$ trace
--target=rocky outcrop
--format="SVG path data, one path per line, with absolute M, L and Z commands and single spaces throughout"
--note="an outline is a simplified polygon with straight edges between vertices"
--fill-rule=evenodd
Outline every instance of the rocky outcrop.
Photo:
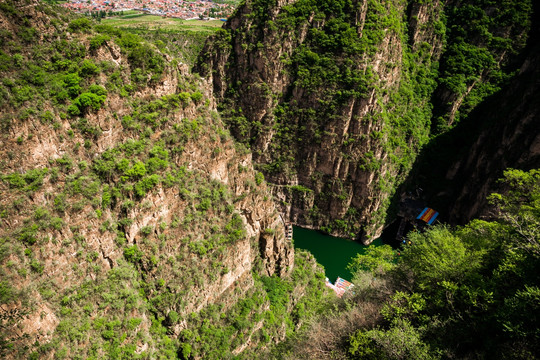
M 431 62 L 441 54 L 441 35 L 430 30 L 430 24 L 441 20 L 441 3 L 417 4 L 407 9 L 398 1 L 355 1 L 349 9 L 325 9 L 316 5 L 307 10 L 294 2 L 267 6 L 255 1 L 247 1 L 225 26 L 225 30 L 208 42 L 199 61 L 197 70 L 211 79 L 226 120 L 235 136 L 249 145 L 254 154 L 254 160 L 274 187 L 274 193 L 285 216 L 301 226 L 320 228 L 334 234 L 360 238 L 367 243 L 380 234 L 389 195 L 411 165 L 409 157 L 414 158 L 415 149 L 426 139 L 429 116 L 421 115 L 402 128 L 391 117 L 407 116 L 412 111 L 424 111 L 433 84 L 427 84 L 421 97 L 401 94 L 420 73 L 429 81 Z M 411 23 L 409 38 L 402 31 L 402 18 L 408 10 Z M 416 58 L 404 63 L 403 54 Z M 400 112 L 388 117 L 388 112 Z
M 341 2 L 280 2 L 273 4 L 252 0 L 242 5 L 220 33 L 208 42 L 200 57 L 196 70 L 211 79 L 226 122 L 236 138 L 251 146 L 257 166 L 274 186 L 273 192 L 287 218 L 299 225 L 321 229 L 330 233 L 361 239 L 367 243 L 379 235 L 389 216 L 387 212 L 390 197 L 409 172 L 420 148 L 427 143 L 430 133 L 441 133 L 456 125 L 480 102 L 499 88 L 509 78 L 516 63 L 512 55 L 521 51 L 530 28 L 531 4 L 526 1 L 522 3 L 481 4 L 471 1 L 400 2 L 396 1 L 354 1 L 346 5 Z

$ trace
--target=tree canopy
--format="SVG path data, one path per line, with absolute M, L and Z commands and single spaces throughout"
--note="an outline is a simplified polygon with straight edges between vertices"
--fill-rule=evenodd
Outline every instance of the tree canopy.
M 434 226 L 423 232 L 410 232 L 403 248 L 395 252 L 388 246 L 371 248 L 364 254 L 356 256 L 348 267 L 355 272 L 355 294 L 350 294 L 339 314 L 340 322 L 327 316 L 321 322 L 333 322 L 332 334 L 343 334 L 342 339 L 318 351 L 335 354 L 336 358 L 365 359 L 461 359 L 465 358 L 486 359 L 532 359 L 540 356 L 540 246 L 539 242 L 540 216 L 540 170 L 525 171 L 509 169 L 500 181 L 502 192 L 490 196 L 497 217 L 491 221 L 475 220 L 464 226 L 453 228 L 443 225 Z M 305 344 L 319 344 L 318 337 L 328 339 L 330 334 L 322 333 L 318 324 L 306 336 Z

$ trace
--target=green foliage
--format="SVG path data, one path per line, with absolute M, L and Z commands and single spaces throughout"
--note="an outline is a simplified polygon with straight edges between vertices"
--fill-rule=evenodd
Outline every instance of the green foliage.
M 129 177 L 140 178 L 146 175 L 147 171 L 146 167 L 144 163 L 140 161 L 136 161 L 130 168 L 125 171 L 125 175 Z
M 94 199 L 97 194 L 99 193 L 101 184 L 99 180 L 94 176 L 77 176 L 80 174 L 76 174 L 67 178 L 66 185 L 66 190 L 69 194 L 74 195 L 81 194 L 88 199 Z
M 98 111 L 104 104 L 106 99 L 106 95 L 103 95 L 103 91 L 98 91 L 98 94 L 91 92 L 85 92 L 79 95 L 72 103 L 68 108 L 68 113 L 72 116 L 76 116 L 84 113 L 90 111 Z
M 212 149 L 232 151 L 230 139 L 215 114 L 209 114 L 208 101 L 197 87 L 198 80 L 190 77 L 179 79 L 179 93 L 157 98 L 153 95 L 141 98 L 137 87 L 156 81 L 167 64 L 153 45 L 119 30 L 89 24 L 85 21 L 73 21 L 69 26 L 71 35 L 67 37 L 51 23 L 51 34 L 31 35 L 33 49 L 19 49 L 14 56 L 11 45 L 4 49 L 4 37 L 0 57 L 8 59 L 7 69 L 10 73 L 0 85 L 3 105 L 22 108 L 20 112 L 1 122 L 17 126 L 16 120 L 25 121 L 24 128 L 54 128 L 55 138 L 64 150 L 60 156 L 47 159 L 53 170 L 34 169 L 27 172 L 6 172 L 1 176 L 8 198 L 17 200 L 0 206 L 1 217 L 17 216 L 20 221 L 2 230 L 0 255 L 4 256 L 4 235 L 10 247 L 2 273 L 9 280 L 19 277 L 28 283 L 41 279 L 36 289 L 54 310 L 58 323 L 46 343 L 33 342 L 22 348 L 17 357 L 100 358 L 175 358 L 179 356 L 213 358 L 233 357 L 232 349 L 238 348 L 249 339 L 260 348 L 276 337 L 281 328 L 274 322 L 271 331 L 256 329 L 265 319 L 269 304 L 261 284 L 240 289 L 241 293 L 233 295 L 238 305 L 206 307 L 196 316 L 206 321 L 193 325 L 196 336 L 189 341 L 170 335 L 178 324 L 186 324 L 186 305 L 202 305 L 193 290 L 217 283 L 233 270 L 228 262 L 228 248 L 239 241 L 253 243 L 254 239 L 247 239 L 242 217 L 235 212 L 234 196 L 226 185 L 209 179 L 205 171 L 190 166 L 182 153 L 185 145 L 206 144 L 208 132 L 217 131 L 211 138 Z M 158 188 L 168 196 L 178 196 L 171 225 L 165 217 L 139 230 L 133 242 L 127 231 L 139 220 L 131 212 L 145 214 L 153 211 L 145 194 Z M 122 66 L 97 62 L 95 50 L 104 45 L 113 45 L 120 42 L 123 55 L 129 57 L 129 63 L 122 62 L 134 75 L 131 80 Z M 99 139 L 103 122 L 115 127 L 122 117 L 126 142 L 104 145 Z M 104 107 L 108 96 L 127 96 L 116 114 L 100 113 L 99 120 L 92 113 Z M 295 310 L 288 325 L 289 331 L 302 322 L 309 309 L 288 303 Z M 92 241 L 94 233 L 114 241 L 112 249 L 102 250 Z M 255 192 L 254 183 L 263 184 L 262 173 L 253 180 L 252 170 L 246 167 L 244 171 L 251 180 L 244 185 Z M 1 297 L 23 299 L 19 292 L 2 284 L 0 290 Z M 50 262 L 49 257 L 68 257 L 74 261 L 65 269 Z M 17 131 L 15 137 L 21 134 L 20 151 L 30 142 L 31 133 Z M 57 287 L 53 280 L 57 276 L 64 277 L 70 286 Z M 9 170 L 20 155 L 16 154 L 5 161 Z M 165 249 L 172 247 L 174 251 L 165 257 Z M 124 255 L 114 258 L 108 250 Z M 309 275 L 306 270 L 303 281 L 308 281 Z M 141 349 L 141 344 L 148 344 L 148 350 Z M 196 110 L 200 116 L 190 116 Z
M 157 75 L 161 74 L 164 68 L 164 61 L 162 56 L 156 52 L 154 50 L 151 46 L 144 42 L 142 38 L 134 34 L 128 33 L 121 33 L 121 36 L 117 40 L 118 45 L 126 52 L 131 66 L 133 70 L 132 77 L 135 82 L 145 81 L 144 75 L 148 72 L 151 72 Z M 136 76 L 140 74 L 140 79 Z
M 79 130 L 82 135 L 86 138 L 90 138 L 97 139 L 101 134 L 101 130 L 99 126 L 90 124 L 89 121 L 85 118 L 79 118 L 76 123 L 72 124 L 72 128 Z
M 87 18 L 86 17 L 82 17 L 71 21 L 68 26 L 68 30 L 72 32 L 85 32 L 91 29 L 92 25 L 91 21 Z
M 144 196 L 145 194 L 161 182 L 161 179 L 159 175 L 154 174 L 142 178 L 139 182 L 136 183 L 135 188 L 135 193 L 140 197 Z
M 95 153 L 76 146 L 77 155 L 69 152 L 81 134 L 88 149 L 101 132 L 91 116 L 71 119 L 66 140 L 62 128 L 57 131 L 69 153 L 49 163 L 60 166 L 52 171 L 38 169 L 1 176 L 9 195 L 40 190 L 43 183 L 48 185 L 39 207 L 25 207 L 21 199 L 2 210 L 2 217 L 16 213 L 23 218 L 15 230 L 6 230 L 20 248 L 5 271 L 31 279 L 47 272 L 43 243 L 63 241 L 59 251 L 77 255 L 78 264 L 69 271 L 92 280 L 54 291 L 39 289 L 43 297 L 57 308 L 58 325 L 49 344 L 35 345 L 40 356 L 55 349 L 57 357 L 90 358 L 175 358 L 233 358 L 232 350 L 249 341 L 267 343 L 298 330 L 310 316 L 324 308 L 322 278 L 300 251 L 290 278 L 256 277 L 253 289 L 236 289 L 239 301 L 229 306 L 209 305 L 191 316 L 185 314 L 186 299 L 193 301 L 192 289 L 201 289 L 231 271 L 223 260 L 229 245 L 247 240 L 242 218 L 234 211 L 234 197 L 224 185 L 206 179 L 205 174 L 184 163 L 183 148 L 205 138 L 210 123 L 218 127 L 219 119 L 205 111 L 197 120 L 184 115 L 205 109 L 204 97 L 190 79 L 179 85 L 180 93 L 149 99 L 137 99 L 137 87 L 158 80 L 167 64 L 157 49 L 134 34 L 98 24 L 94 33 L 90 22 L 79 19 L 67 25 L 75 39 L 69 42 L 56 33 L 49 47 L 39 42 L 30 53 L 14 48 L 12 35 L 1 36 L 0 71 L 10 72 L 1 85 L 3 105 L 25 108 L 17 115 L 30 126 L 50 125 L 56 113 L 64 120 L 66 111 L 75 116 L 102 109 L 109 93 L 133 98 L 112 119 L 121 118 L 127 137 L 135 139 Z M 410 236 L 412 242 L 398 262 L 388 248 L 354 259 L 354 270 L 372 270 L 379 280 L 399 289 L 380 297 L 381 312 L 373 323 L 340 338 L 352 358 L 433 358 L 441 347 L 450 358 L 474 357 L 474 334 L 486 332 L 495 340 L 479 340 L 478 348 L 507 351 L 514 344 L 530 355 L 536 352 L 539 295 L 537 275 L 538 203 L 538 174 L 514 174 L 511 187 L 523 185 L 520 191 L 493 197 L 501 211 L 502 224 L 477 222 L 456 230 L 441 228 Z M 383 125 L 366 139 L 352 136 L 327 143 L 361 171 L 377 171 L 381 165 L 373 152 L 356 153 L 367 144 L 381 143 L 394 167 L 388 176 L 407 170 L 414 160 L 415 149 L 426 141 L 431 109 L 424 101 L 432 95 L 435 64 L 431 64 L 429 45 L 415 52 L 408 48 L 401 16 L 392 2 L 366 1 L 367 13 L 362 30 L 356 27 L 358 4 L 351 1 L 321 2 L 302 0 L 286 5 L 271 23 L 268 8 L 274 1 L 253 1 L 251 14 L 257 21 L 253 33 L 265 29 L 289 29 L 284 33 L 295 37 L 297 29 L 305 29 L 305 42 L 283 61 L 286 74 L 295 82 L 283 95 L 274 93 L 266 83 L 247 84 L 249 90 L 279 105 L 272 117 L 253 124 L 249 120 L 250 107 L 230 106 L 228 120 L 251 146 L 270 125 L 277 141 L 268 152 L 277 156 L 260 168 L 268 175 L 287 176 L 304 165 L 302 156 L 293 148 L 293 141 L 327 142 L 340 109 L 365 101 L 366 94 L 375 94 L 382 112 L 365 119 L 350 119 L 362 127 L 371 121 Z M 460 92 L 477 74 L 495 68 L 493 51 L 456 38 L 447 48 L 446 69 L 451 74 L 440 83 Z M 144 226 L 133 244 L 125 247 L 127 229 L 149 208 L 145 195 L 161 185 L 179 197 L 180 213 L 175 213 L 170 226 Z M 400 40 L 397 49 L 403 49 L 402 80 L 396 89 L 380 88 L 374 69 L 357 65 L 372 63 L 385 36 Z M 85 230 L 58 217 L 82 210 L 97 220 L 97 226 L 104 236 L 116 236 L 126 261 L 117 258 L 109 271 L 99 261 L 112 261 L 84 240 Z M 288 188 L 297 196 L 346 202 L 349 183 L 324 175 L 308 184 Z M 91 56 L 101 45 L 115 41 L 130 60 L 132 84 L 119 66 L 96 63 Z M 353 210 L 331 224 L 334 229 L 353 232 L 358 213 Z M 37 43 L 37 31 L 25 25 L 16 31 L 23 41 Z M 235 33 L 222 29 L 217 44 L 229 52 Z M 10 301 L 19 294 L 4 281 L 0 285 L 0 299 Z M 267 44 L 256 41 L 245 48 L 249 56 L 264 51 Z M 310 102 L 292 102 L 288 94 L 308 94 Z M 189 327 L 176 338 L 168 336 L 180 322 Z M 243 85 L 234 82 L 227 91 L 240 98 Z M 519 11 L 506 14 L 511 22 L 526 20 Z M 492 45 L 501 49 L 512 45 L 502 39 L 493 39 Z M 72 239 L 57 239 L 59 229 L 73 232 Z M 473 8 L 462 6 L 475 19 L 484 16 Z M 174 254 L 167 259 L 159 251 L 174 246 Z M 230 140 L 222 132 L 211 140 L 223 143 Z M 20 11 L 7 4 L 0 4 L 3 12 Z M 255 173 L 254 183 L 261 186 L 265 176 Z M 381 189 L 390 186 L 392 179 L 384 178 L 379 184 Z M 147 343 L 151 351 L 139 353 L 138 345 Z M 95 83 L 108 77 L 107 89 Z M 21 150 L 27 143 L 26 135 L 20 137 Z M 82 42 L 76 33 L 89 32 Z M 238 167 L 238 172 L 251 173 L 247 167 Z M 314 191 L 319 183 L 325 188 L 321 193 Z M 155 233 L 158 239 L 139 239 Z M 62 109 L 46 110 L 59 103 Z M 27 200 L 34 194 L 19 194 Z M 252 182 L 243 184 L 256 191 Z M 494 89 L 483 89 L 482 97 Z M 335 306 L 354 307 L 347 302 Z M 88 40 L 91 52 L 86 54 Z M 175 237 L 181 231 L 188 235 Z
M 7 304 L 14 300 L 15 300 L 15 296 L 16 292 L 14 288 L 6 281 L 0 281 L 0 304 Z
M 79 95 L 79 94 L 81 90 L 80 84 L 82 80 L 76 73 L 70 73 L 66 75 L 65 75 L 62 81 L 68 93 L 71 98 L 74 98 Z
M 436 227 L 425 233 L 409 233 L 408 240 L 413 243 L 406 247 L 401 253 L 402 260 L 410 268 L 421 287 L 427 288 L 432 288 L 442 281 L 460 282 L 464 279 L 471 273 L 478 270 L 481 264 L 481 253 L 471 252 L 465 244 L 450 229 L 443 227 Z
M 349 343 L 348 352 L 352 359 L 379 360 L 384 360 L 388 358 L 385 355 L 380 349 L 376 347 L 376 344 L 368 332 L 362 330 L 358 330 L 349 337 Z
M 192 93 L 191 92 L 190 96 L 194 103 L 200 103 L 203 97 L 203 94 L 201 92 L 197 91 Z
M 141 261 L 143 256 L 143 254 L 136 245 L 134 245 L 124 249 L 124 256 L 128 262 L 135 263 L 135 264 Z
M 41 169 L 32 169 L 25 173 L 24 174 L 14 173 L 2 176 L 2 180 L 8 184 L 11 188 L 15 188 L 20 189 L 26 192 L 30 192 L 38 190 L 43 184 L 44 177 L 48 174 L 49 170 L 46 168 Z
M 27 227 L 24 227 L 19 231 L 18 236 L 18 240 L 30 245 L 36 244 L 38 231 L 39 228 L 37 224 L 33 224 Z
M 80 65 L 79 68 L 79 74 L 83 77 L 90 77 L 99 73 L 99 69 L 95 63 L 90 59 L 84 59 Z
M 255 176 L 255 180 L 257 185 L 261 185 L 261 184 L 264 180 L 264 175 L 262 173 L 258 172 L 256 172 Z
M 90 50 L 95 50 L 99 48 L 108 41 L 110 40 L 110 36 L 105 34 L 105 35 L 100 34 L 95 36 L 90 39 Z
M 382 353 L 386 355 L 386 358 L 393 359 L 420 359 L 424 360 L 433 359 L 439 359 L 437 352 L 432 352 L 429 346 L 421 338 L 422 332 L 415 328 L 406 321 L 396 321 L 388 330 L 382 331 L 372 330 L 370 334 Z
M 445 8 L 447 22 L 446 27 L 446 36 L 447 46 L 441 60 L 441 68 L 439 80 L 439 91 L 447 91 L 457 99 L 462 98 L 462 105 L 453 120 L 448 117 L 447 104 L 435 104 L 441 107 L 435 109 L 435 117 L 439 119 L 432 129 L 438 133 L 446 130 L 451 125 L 470 112 L 477 104 L 500 88 L 508 78 L 512 70 L 504 67 L 512 60 L 510 54 L 514 55 L 524 47 L 528 31 L 531 25 L 532 4 L 530 0 L 509 1 L 496 3 L 486 0 L 480 1 L 466 1 L 458 5 L 450 5 Z
M 430 352 L 430 348 L 421 339 L 422 333 L 406 321 L 397 321 L 386 332 L 378 329 L 366 331 L 359 330 L 352 335 L 349 340 L 349 352 L 352 359 L 367 359 L 371 360 L 394 359 L 438 359 L 439 356 Z
M 299 349 L 322 348 L 338 357 L 357 359 L 398 359 L 477 358 L 533 358 L 539 351 L 538 313 L 540 305 L 540 284 L 537 274 L 540 269 L 540 245 L 538 241 L 538 226 L 540 177 L 538 170 L 525 171 L 507 170 L 501 184 L 504 192 L 490 196 L 499 211 L 499 220 L 490 222 L 476 220 L 463 227 L 453 229 L 445 226 L 431 226 L 422 233 L 412 232 L 407 235 L 410 242 L 402 249 L 396 262 L 391 249 L 383 249 L 380 254 L 375 251 L 355 258 L 353 262 L 357 283 L 355 293 L 334 316 L 327 316 L 317 321 Z M 331 333 L 348 334 L 347 342 L 328 342 L 324 332 L 326 323 L 332 324 Z M 357 316 L 359 320 L 351 326 L 347 320 Z M 366 320 L 374 311 L 377 315 L 370 320 Z M 364 270 L 376 269 L 376 274 Z
M 260 278 L 263 284 L 268 295 L 272 311 L 277 314 L 284 315 L 286 312 L 289 301 L 289 295 L 292 290 L 291 284 L 275 275 L 271 277 L 266 277 Z
M 504 179 L 500 181 L 509 189 L 507 193 L 503 194 L 492 194 L 490 197 L 491 202 L 496 205 L 499 211 L 499 216 L 520 235 L 521 239 L 516 245 L 528 251 L 539 253 L 540 242 L 540 170 L 536 169 L 526 172 L 519 170 L 509 169 L 504 172 Z
M 389 271 L 395 267 L 396 253 L 389 245 L 383 245 L 381 246 L 371 246 L 366 249 L 365 254 L 358 254 L 353 258 L 351 262 L 347 267 L 353 274 L 360 271 L 369 271 L 376 274 Z

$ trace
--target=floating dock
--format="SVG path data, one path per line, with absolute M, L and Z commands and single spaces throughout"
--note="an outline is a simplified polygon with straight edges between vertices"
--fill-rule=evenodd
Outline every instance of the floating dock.
M 334 285 L 331 283 L 328 278 L 326 278 L 325 283 L 326 286 L 330 288 L 335 292 L 337 296 L 341 298 L 344 294 L 346 292 L 351 289 L 355 285 L 350 282 L 346 280 L 339 277 L 338 277 Z
M 438 212 L 433 209 L 427 207 L 423 209 L 423 210 L 416 218 L 417 220 L 421 220 L 430 225 L 433 223 L 439 214 Z

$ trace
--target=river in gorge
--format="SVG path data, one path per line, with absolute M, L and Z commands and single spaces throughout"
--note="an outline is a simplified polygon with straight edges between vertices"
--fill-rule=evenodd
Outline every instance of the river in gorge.
M 364 253 L 367 247 L 361 243 L 346 239 L 330 236 L 314 230 L 310 230 L 295 226 L 293 231 L 294 247 L 307 250 L 311 252 L 319 263 L 324 266 L 326 275 L 333 284 L 338 276 L 344 279 L 352 281 L 352 273 L 346 267 L 354 257 L 360 253 Z M 383 244 L 382 239 L 376 239 L 370 246 L 379 246 Z

